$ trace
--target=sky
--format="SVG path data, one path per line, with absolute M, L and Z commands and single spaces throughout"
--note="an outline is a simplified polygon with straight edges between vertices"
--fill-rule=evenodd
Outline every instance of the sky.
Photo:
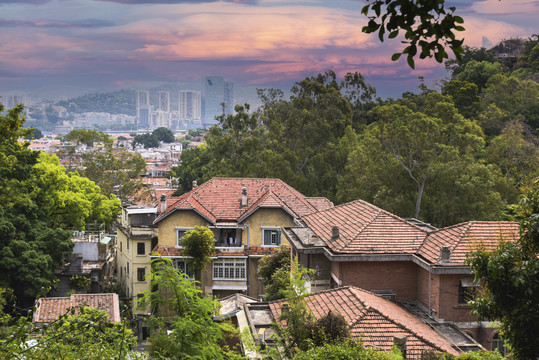
M 56 87 L 95 89 L 137 88 L 167 82 L 197 82 L 204 75 L 219 75 L 239 86 L 288 88 L 294 82 L 330 69 L 342 76 L 348 72 L 360 72 L 382 97 L 397 97 L 404 91 L 416 91 L 419 84 L 418 76 L 423 76 L 428 86 L 447 75 L 443 66 L 430 59 L 416 62 L 416 70 L 409 69 L 404 56 L 397 62 L 390 61 L 391 55 L 403 47 L 399 38 L 380 43 L 376 36 L 362 33 L 361 29 L 367 21 L 360 11 L 366 2 L 357 0 L 232 0 L 226 1 L 192 0 L 0 0 L 0 92 L 7 93 L 27 92 Z M 448 3 L 457 7 L 456 15 L 463 16 L 465 45 L 480 47 L 484 36 L 494 44 L 505 38 L 530 36 L 538 33 L 539 1 L 523 0 L 456 0 Z

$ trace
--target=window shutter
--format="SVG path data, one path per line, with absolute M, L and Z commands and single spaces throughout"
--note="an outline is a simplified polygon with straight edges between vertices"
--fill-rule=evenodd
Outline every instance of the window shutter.
M 281 231 L 279 230 L 277 230 L 277 245 L 280 245 L 281 243 Z

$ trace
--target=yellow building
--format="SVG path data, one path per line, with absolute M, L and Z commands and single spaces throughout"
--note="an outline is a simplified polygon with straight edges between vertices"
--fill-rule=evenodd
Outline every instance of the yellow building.
M 145 290 L 150 290 L 150 283 L 146 276 L 150 271 L 150 255 L 152 248 L 157 242 L 157 229 L 153 223 L 158 213 L 157 203 L 153 205 L 147 204 L 148 205 L 126 207 L 122 209 L 122 213 L 120 221 L 116 224 L 117 228 L 117 275 L 125 288 L 126 294 L 128 300 L 134 300 Z
M 264 295 L 264 288 L 257 275 L 258 262 L 261 257 L 270 254 L 287 241 L 281 235 L 281 227 L 297 226 L 300 217 L 314 212 L 324 210 L 334 206 L 328 199 L 319 197 L 306 197 L 279 179 L 214 178 L 179 197 L 163 198 L 158 207 L 159 213 L 154 223 L 157 227 L 158 243 L 154 250 L 158 254 L 149 257 L 165 256 L 173 259 L 175 266 L 188 272 L 178 241 L 184 233 L 195 226 L 206 226 L 213 231 L 216 241 L 216 252 L 211 263 L 201 275 L 201 285 L 204 293 L 223 297 L 239 291 L 255 298 Z

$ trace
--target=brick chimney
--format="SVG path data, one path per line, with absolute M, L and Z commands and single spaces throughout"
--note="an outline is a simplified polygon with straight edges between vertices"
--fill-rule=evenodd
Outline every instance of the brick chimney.
M 451 252 L 449 247 L 447 246 L 442 246 L 440 252 L 440 263 L 450 263 L 451 260 L 450 259 Z
M 332 227 L 332 235 L 331 240 L 335 240 L 339 238 L 340 237 L 339 228 L 339 227 L 335 225 L 333 226 Z
M 166 195 L 164 194 L 162 194 L 160 200 L 160 212 L 163 213 L 166 211 L 167 206 Z
M 245 207 L 248 206 L 247 188 L 248 187 L 242 187 L 241 198 L 241 207 Z
M 406 354 L 407 348 L 406 344 L 407 340 L 407 336 L 395 336 L 394 339 L 394 345 L 397 349 L 401 351 L 403 358 L 405 359 L 407 358 Z

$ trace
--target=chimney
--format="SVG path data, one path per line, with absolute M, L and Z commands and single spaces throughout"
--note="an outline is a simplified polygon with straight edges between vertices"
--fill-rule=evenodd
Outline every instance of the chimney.
M 244 207 L 248 206 L 247 189 L 247 187 L 242 187 L 241 198 L 241 206 Z
M 394 339 L 394 345 L 397 349 L 401 351 L 402 355 L 403 358 L 406 359 L 406 352 L 407 348 L 406 344 L 407 340 L 407 336 L 395 336 Z
M 449 247 L 447 246 L 442 246 L 440 252 L 440 263 L 448 263 L 450 262 L 450 258 L 451 252 Z
M 192 189 L 195 189 L 198 185 L 197 186 L 197 182 L 198 181 L 194 180 L 192 182 Z
M 335 225 L 333 226 L 332 227 L 332 235 L 331 240 L 334 240 L 340 237 L 339 231 L 339 227 Z
M 162 194 L 160 200 L 160 212 L 163 213 L 166 211 L 167 203 L 166 199 L 166 195 L 164 194 Z

